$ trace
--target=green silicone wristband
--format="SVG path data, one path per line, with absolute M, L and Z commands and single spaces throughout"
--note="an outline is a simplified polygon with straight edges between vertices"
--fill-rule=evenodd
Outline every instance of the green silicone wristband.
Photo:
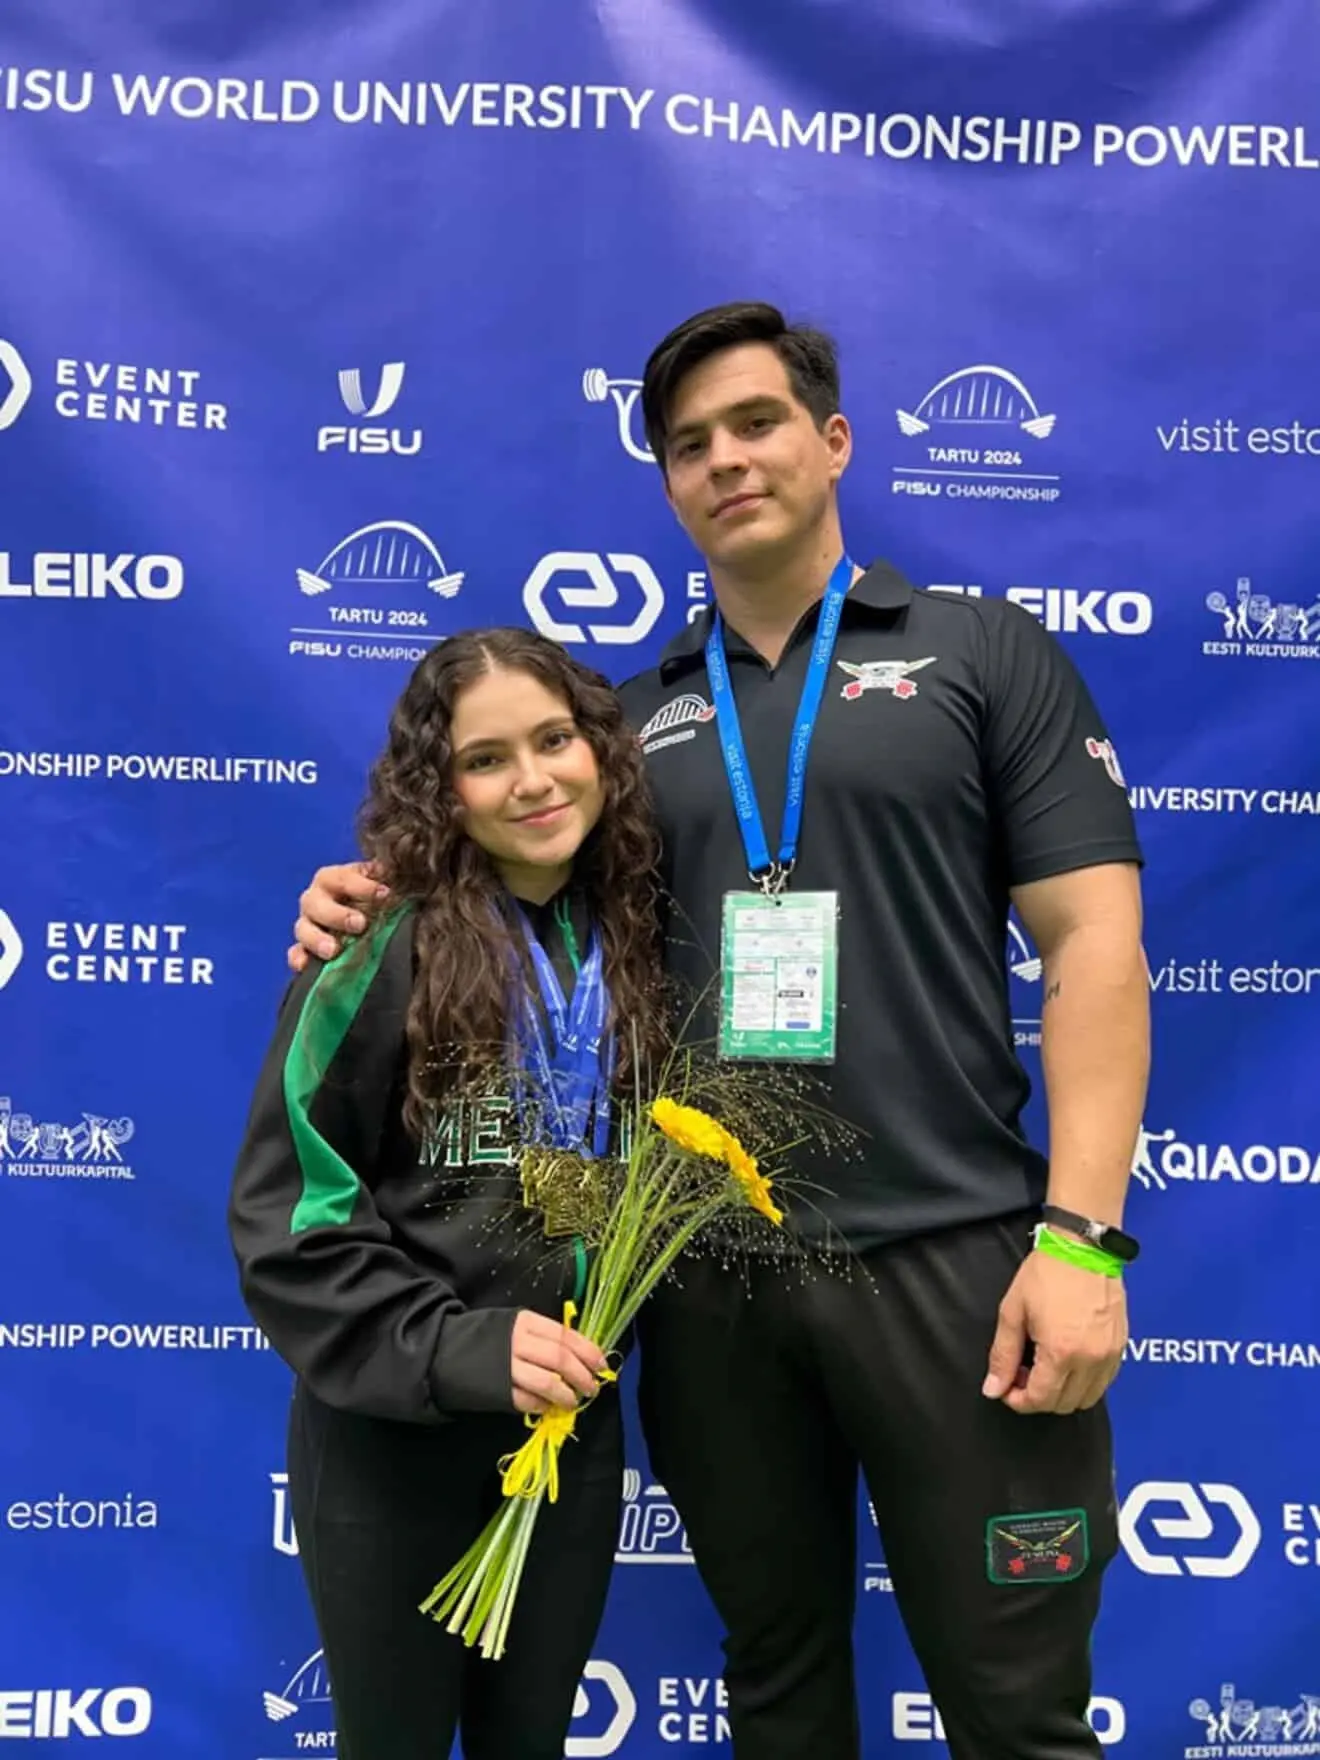
M 1035 1245 L 1037 1250 L 1082 1269 L 1113 1278 L 1122 1277 L 1123 1262 L 1095 1245 L 1074 1241 L 1056 1233 L 1042 1224 L 1035 1232 Z

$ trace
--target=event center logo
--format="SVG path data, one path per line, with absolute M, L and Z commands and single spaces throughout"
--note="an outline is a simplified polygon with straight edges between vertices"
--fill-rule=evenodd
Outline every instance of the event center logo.
M 642 381 L 633 379 L 612 379 L 600 368 L 589 368 L 583 373 L 582 388 L 586 402 L 593 404 L 613 403 L 619 441 L 629 457 L 642 463 L 655 463 L 654 454 L 647 443 L 641 420 L 640 402 Z
M 905 464 L 894 467 L 893 493 L 952 499 L 1051 501 L 1059 499 L 1059 475 L 1039 468 L 1038 447 L 1053 435 L 1057 416 L 1041 409 L 1027 385 L 1006 367 L 980 363 L 960 369 L 935 382 L 912 409 L 896 409 L 899 430 L 906 440 L 918 442 L 922 464 Z
M 1263 1534 L 1258 1516 L 1241 1490 L 1232 1484 L 1203 1482 L 1198 1485 L 1179 1481 L 1148 1481 L 1135 1485 L 1124 1499 L 1119 1512 L 1119 1535 L 1124 1552 L 1140 1572 L 1154 1576 L 1224 1580 L 1239 1577 L 1255 1557 Z
M 0 908 L 0 991 L 7 985 L 17 970 L 23 958 L 24 948 L 21 936 L 11 917 Z
M 593 1760 L 618 1753 L 636 1718 L 636 1698 L 622 1670 L 615 1664 L 602 1660 L 591 1660 L 586 1664 L 576 1692 L 573 1713 L 574 1732 L 567 1737 L 563 1751 L 568 1760 Z
M 203 373 L 197 369 L 65 356 L 37 365 L 41 400 L 65 421 L 89 420 L 116 425 L 200 431 L 228 431 L 229 405 L 203 396 L 200 390 Z M 34 386 L 33 370 L 13 343 L 0 337 L 0 433 L 17 422 L 31 398 Z
M 133 1119 L 125 1117 L 113 1119 L 84 1112 L 77 1124 L 41 1121 L 26 1113 L 14 1112 L 9 1096 L 0 1096 L 0 1173 L 15 1178 L 97 1178 L 133 1180 L 133 1168 L 125 1163 L 121 1150 L 136 1133 Z
M 428 645 L 448 631 L 434 626 L 429 593 L 445 602 L 455 598 L 465 579 L 463 571 L 449 571 L 434 540 L 422 528 L 402 520 L 384 520 L 362 526 L 341 539 L 313 570 L 296 569 L 297 584 L 304 599 L 324 608 L 323 621 L 319 626 L 291 625 L 289 652 L 311 658 L 388 659 L 421 659 Z
M 1202 653 L 1210 657 L 1320 658 L 1320 598 L 1307 607 L 1296 601 L 1274 602 L 1267 594 L 1253 589 L 1250 577 L 1239 577 L 1232 597 L 1219 590 L 1210 591 L 1205 602 L 1207 609 L 1222 621 L 1223 639 L 1203 641 Z
M 650 564 L 641 556 L 623 553 L 554 552 L 541 558 L 523 585 L 524 607 L 534 627 L 547 638 L 562 643 L 631 644 L 642 640 L 652 631 L 664 608 L 664 589 Z M 584 625 L 562 616 L 562 610 L 613 613 L 623 602 L 626 621 L 611 617 Z
M 0 338 L 0 389 L 4 390 L 0 402 L 0 432 L 12 426 L 21 414 L 29 399 L 32 387 L 31 375 L 21 355 L 15 346 L 6 340 Z
M 1257 1754 L 1283 1757 L 1313 1755 L 1320 1753 L 1320 1693 L 1302 1693 L 1293 1706 L 1271 1705 L 1257 1706 L 1252 1700 L 1238 1697 L 1236 1687 L 1230 1682 L 1221 1686 L 1218 1706 L 1203 1698 L 1194 1699 L 1188 1707 L 1189 1715 L 1204 1725 L 1203 1745 L 1185 1748 L 1185 1756 L 1209 1759 L 1240 1754 Z
M 381 456 L 385 455 L 414 456 L 422 450 L 423 434 L 420 428 L 410 430 L 367 425 L 393 409 L 401 393 L 406 371 L 405 362 L 392 362 L 382 365 L 374 396 L 368 397 L 360 369 L 342 369 L 338 375 L 340 398 L 348 414 L 358 419 L 357 425 L 323 425 L 317 432 L 317 451 L 322 452 L 340 449 L 356 455 Z

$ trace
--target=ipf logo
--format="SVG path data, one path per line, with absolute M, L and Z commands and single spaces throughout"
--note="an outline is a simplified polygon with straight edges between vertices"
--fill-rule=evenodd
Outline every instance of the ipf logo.
M 619 440 L 628 456 L 638 462 L 655 463 L 654 455 L 636 421 L 643 381 L 631 379 L 611 379 L 602 368 L 589 368 L 583 373 L 582 387 L 585 401 L 600 405 L 611 399 L 615 407 Z
M 654 1483 L 644 1486 L 641 1475 L 635 1468 L 627 1468 L 624 1475 L 620 1531 L 615 1557 L 617 1564 L 694 1564 L 693 1555 L 682 1520 L 663 1486 Z

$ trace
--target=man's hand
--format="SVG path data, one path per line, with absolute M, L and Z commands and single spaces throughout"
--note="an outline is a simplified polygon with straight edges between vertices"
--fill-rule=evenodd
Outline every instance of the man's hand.
M 542 1413 L 554 1406 L 576 1409 L 581 1400 L 598 1392 L 598 1374 L 608 1366 L 601 1350 L 573 1329 L 533 1311 L 523 1310 L 518 1313 L 512 1336 L 512 1378 L 514 1407 L 521 1413 Z
M 1073 1266 L 1038 1251 L 1029 1253 L 1000 1305 L 998 1326 L 989 1356 L 989 1372 L 981 1392 L 1020 1413 L 1070 1413 L 1094 1406 L 1117 1375 L 1127 1337 L 1126 1297 L 1121 1280 Z M 1028 1374 L 1019 1376 L 1028 1339 L 1034 1344 L 1034 1361 Z
M 300 915 L 295 926 L 296 944 L 288 950 L 288 964 L 297 973 L 305 968 L 309 954 L 328 961 L 341 952 L 343 936 L 364 933 L 368 917 L 388 896 L 388 890 L 374 879 L 367 864 L 355 863 L 319 869 L 308 889 L 300 896 Z

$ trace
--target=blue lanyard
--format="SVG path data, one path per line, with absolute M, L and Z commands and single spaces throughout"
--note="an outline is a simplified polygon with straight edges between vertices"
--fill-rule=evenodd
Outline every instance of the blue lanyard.
M 529 1123 L 524 1078 L 530 1076 L 536 1108 L 535 1127 L 538 1138 L 550 1147 L 582 1153 L 591 1134 L 591 1153 L 599 1156 L 608 1152 L 610 1123 L 609 1085 L 613 1071 L 614 1037 L 605 1033 L 609 1000 L 604 978 L 603 944 L 593 925 L 586 954 L 569 1003 L 552 964 L 520 906 L 518 914 L 550 1028 L 548 1039 L 540 1011 L 522 983 L 517 986 L 509 1020 L 515 1058 L 515 1094 L 525 1123 Z
M 807 761 L 844 606 L 851 583 L 853 564 L 845 554 L 834 569 L 824 593 L 810 658 L 790 742 L 784 812 L 777 859 L 772 859 L 750 769 L 726 658 L 721 617 L 717 610 L 705 648 L 705 660 L 729 784 L 745 850 L 749 877 L 767 894 L 778 894 L 786 883 L 795 863 L 801 825 Z

